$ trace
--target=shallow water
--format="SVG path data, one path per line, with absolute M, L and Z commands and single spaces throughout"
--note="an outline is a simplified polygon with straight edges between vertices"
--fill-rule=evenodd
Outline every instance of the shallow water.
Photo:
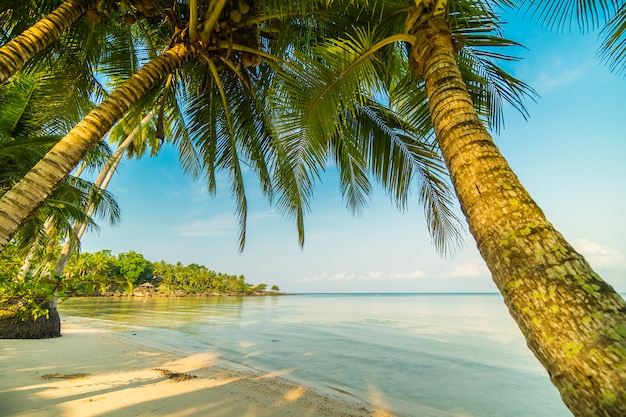
M 62 317 L 100 327 L 131 333 L 150 342 L 170 345 L 189 351 L 214 351 L 226 360 L 269 372 L 278 372 L 284 377 L 337 395 L 359 400 L 402 416 L 508 417 L 571 416 L 544 370 L 528 349 L 518 329 L 508 313 L 499 295 L 478 294 L 309 294 L 289 296 L 185 298 L 104 298 L 70 299 L 58 306 Z

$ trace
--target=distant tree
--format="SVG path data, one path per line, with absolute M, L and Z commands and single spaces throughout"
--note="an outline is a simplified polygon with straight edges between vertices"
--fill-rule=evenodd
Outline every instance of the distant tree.
M 141 279 L 138 281 L 152 281 L 153 284 L 158 285 L 159 292 L 166 293 L 172 293 L 178 291 L 183 291 L 190 294 L 209 293 L 236 293 L 243 294 L 250 293 L 253 287 L 249 284 L 245 282 L 243 275 L 238 276 L 221 273 L 208 269 L 206 266 L 194 263 L 187 265 L 181 263 L 171 264 L 164 261 L 158 261 L 151 264 L 151 279 Z M 141 282 L 135 281 L 134 284 L 138 284 Z M 124 278 L 123 282 L 127 282 Z
M 262 284 L 257 284 L 257 285 L 252 287 L 252 290 L 256 292 L 262 292 L 266 291 L 268 285 L 264 283 L 260 283 Z
M 147 281 L 151 281 L 153 278 L 153 264 L 141 255 L 133 251 L 118 254 L 117 260 L 118 258 L 119 273 L 124 279 L 127 284 L 127 292 L 131 293 L 135 286 Z
M 279 286 L 275 284 L 271 287 L 271 291 L 276 292 L 280 291 L 279 287 L 277 287 Z
M 68 293 L 88 294 L 89 295 L 106 292 L 108 287 L 115 284 L 115 279 L 119 274 L 118 259 L 112 255 L 110 250 L 103 250 L 95 253 L 89 253 L 87 252 L 71 257 L 64 274 L 65 279 L 64 284 L 65 288 Z

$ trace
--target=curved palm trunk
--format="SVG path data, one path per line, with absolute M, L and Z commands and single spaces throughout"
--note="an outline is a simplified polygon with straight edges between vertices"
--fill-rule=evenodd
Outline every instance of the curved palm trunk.
M 73 229 L 75 237 L 73 239 L 69 237 L 66 240 L 54 266 L 54 273 L 59 276 L 62 275 L 71 254 L 78 245 L 73 243 L 74 242 L 79 243 L 87 227 L 87 223 L 76 223 Z M 119 147 L 118 148 L 109 161 L 102 170 L 94 184 L 102 190 L 106 189 L 114 172 L 119 164 L 121 160 L 123 153 L 126 149 L 123 149 L 118 155 Z M 97 208 L 94 205 L 87 206 L 86 215 L 91 217 Z
M 173 47 L 147 64 L 93 110 L 60 141 L 32 168 L 30 172 L 0 199 L 0 250 L 4 247 L 16 232 L 20 226 L 52 193 L 69 173 L 81 160 L 84 156 L 113 125 L 144 93 L 161 79 L 187 62 L 197 54 L 197 49 L 190 45 L 181 43 Z
M 153 110 L 142 119 L 139 126 L 135 127 L 131 133 L 126 138 L 117 148 L 109 160 L 102 169 L 94 184 L 102 190 L 106 190 L 111 179 L 122 159 L 123 155 L 139 133 L 141 126 L 147 123 L 154 115 L 155 111 Z M 68 238 L 65 243 L 57 260 L 54 267 L 54 271 L 56 275 L 62 275 L 70 256 L 74 249 L 74 245 L 72 244 L 72 240 Z M 75 240 L 79 243 L 86 229 L 87 223 L 77 223 L 74 227 Z M 96 208 L 94 205 L 90 205 L 86 211 L 87 216 L 92 216 Z
M 437 16 L 414 31 L 417 41 L 411 53 L 411 59 L 423 65 L 421 69 L 426 86 L 433 125 L 457 195 L 471 231 L 511 314 L 524 334 L 528 345 L 549 373 L 552 381 L 558 388 L 565 403 L 576 416 L 626 416 L 626 302 L 592 270 L 589 265 L 554 228 L 524 188 L 499 151 L 475 111 L 456 63 L 451 34 L 445 19 Z
M 24 32 L 0 48 L 0 84 L 12 75 L 26 62 L 48 45 L 70 26 L 75 20 L 81 16 L 89 9 L 95 7 L 97 0 L 67 0 L 51 13 Z

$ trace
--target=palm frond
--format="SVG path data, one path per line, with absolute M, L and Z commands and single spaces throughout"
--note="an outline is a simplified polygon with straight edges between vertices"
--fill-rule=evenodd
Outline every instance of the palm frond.
M 616 11 L 613 17 L 603 29 L 601 33 L 604 37 L 603 44 L 600 50 L 600 56 L 603 62 L 608 63 L 610 69 L 621 76 L 626 75 L 626 2 Z
M 497 132 L 504 126 L 503 115 L 503 107 L 506 102 L 517 110 L 524 118 L 528 119 L 528 113 L 523 101 L 529 97 L 533 100 L 538 94 L 528 85 L 512 76 L 495 63 L 489 56 L 485 57 L 482 51 L 471 48 L 464 48 L 457 57 L 457 62 L 475 107 L 485 124 Z
M 100 219 L 111 225 L 117 225 L 120 219 L 120 209 L 114 196 L 109 192 L 95 185 L 91 182 L 75 177 L 68 177 L 67 185 L 73 187 L 74 193 L 80 192 L 80 194 L 75 194 L 79 197 L 77 206 L 81 207 L 81 212 L 86 212 L 86 208 L 93 207 L 93 214 L 89 216 Z M 81 223 L 79 218 L 75 219 Z
M 417 185 L 418 192 L 418 202 L 422 205 L 430 234 L 435 247 L 442 256 L 456 254 L 462 244 L 462 226 L 453 209 L 453 192 L 449 181 L 446 167 L 432 139 L 432 131 L 427 124 L 412 124 L 390 108 L 372 100 L 363 110 L 363 116 L 355 120 L 365 131 L 360 132 L 359 137 L 370 138 L 369 142 L 365 142 L 368 167 L 400 210 L 405 210 L 408 206 L 412 188 Z M 394 102 L 390 102 L 388 106 L 393 107 Z
M 572 24 L 576 23 L 578 27 L 581 31 L 585 32 L 599 28 L 605 25 L 611 18 L 616 9 L 620 7 L 620 1 L 616 0 L 586 0 L 564 1 L 534 0 L 524 0 L 517 6 L 546 28 L 562 31 L 566 28 L 572 31 Z

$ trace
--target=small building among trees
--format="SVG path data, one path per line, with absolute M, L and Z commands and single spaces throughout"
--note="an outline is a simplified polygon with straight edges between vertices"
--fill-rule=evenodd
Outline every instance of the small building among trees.
M 133 295 L 136 296 L 151 296 L 156 295 L 157 291 L 153 284 L 152 284 L 148 282 L 143 282 L 138 288 L 133 291 Z

